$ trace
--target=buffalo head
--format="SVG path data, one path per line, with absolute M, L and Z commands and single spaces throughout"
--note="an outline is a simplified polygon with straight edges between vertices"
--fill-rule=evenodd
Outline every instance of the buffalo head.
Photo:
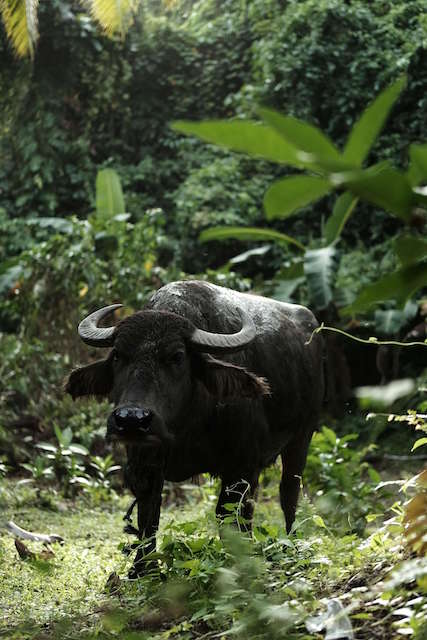
M 242 350 L 254 340 L 257 331 L 251 319 L 241 311 L 242 323 L 241 331 L 231 334 L 215 334 L 196 328 L 188 319 L 166 311 L 144 310 L 127 317 L 114 327 L 97 327 L 105 316 L 122 305 L 111 305 L 92 313 L 80 323 L 78 331 L 83 342 L 96 347 L 112 347 L 107 358 L 77 369 L 71 373 L 66 384 L 66 389 L 73 398 L 86 395 L 105 396 L 113 402 L 114 408 L 107 421 L 107 435 L 114 439 L 150 445 L 165 443 L 191 418 L 196 405 L 209 404 L 209 398 L 216 403 L 244 397 L 256 398 L 268 392 L 268 383 L 243 367 L 216 358 L 216 356 Z

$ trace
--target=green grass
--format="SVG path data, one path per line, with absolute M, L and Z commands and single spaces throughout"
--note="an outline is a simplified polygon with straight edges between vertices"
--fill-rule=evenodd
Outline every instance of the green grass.
M 261 492 L 255 518 L 254 538 L 249 540 L 226 527 L 220 537 L 214 514 L 216 486 L 209 481 L 200 487 L 185 487 L 179 505 L 169 497 L 162 513 L 158 547 L 162 574 L 129 582 L 126 577 L 131 560 L 122 554 L 120 546 L 133 540 L 123 533 L 122 517 L 128 503 L 127 498 L 115 499 L 94 507 L 87 498 L 81 497 L 73 502 L 49 496 L 56 510 L 40 508 L 35 490 L 26 486 L 14 488 L 11 481 L 0 486 L 0 503 L 3 520 L 13 519 L 19 525 L 32 531 L 62 534 L 65 544 L 52 546 L 56 555 L 48 561 L 35 562 L 19 559 L 11 536 L 2 528 L 0 532 L 0 636 L 18 640 L 53 638 L 122 638 L 126 640 L 215 638 L 231 630 L 232 637 L 268 640 L 278 638 L 305 640 L 325 637 L 323 633 L 308 633 L 305 623 L 309 617 L 324 611 L 328 599 L 337 597 L 348 610 L 357 639 L 402 637 L 396 622 L 401 621 L 400 629 L 411 629 L 421 640 L 420 617 L 427 609 L 427 587 L 425 578 L 403 582 L 388 590 L 378 585 L 405 556 L 399 525 L 380 527 L 382 518 L 374 519 L 363 536 L 344 532 L 336 517 L 321 517 L 307 496 L 302 499 L 298 513 L 296 535 L 286 536 L 277 497 L 275 470 Z M 105 586 L 112 571 L 120 576 L 113 593 Z M 26 544 L 34 553 L 42 550 L 42 545 L 30 542 Z M 406 606 L 406 616 L 394 616 L 393 611 Z

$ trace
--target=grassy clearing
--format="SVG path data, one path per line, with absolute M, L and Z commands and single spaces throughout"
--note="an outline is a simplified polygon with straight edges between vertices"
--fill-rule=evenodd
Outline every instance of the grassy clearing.
M 113 499 L 100 506 L 91 506 L 85 498 L 66 502 L 50 497 L 56 510 L 40 508 L 35 491 L 25 486 L 13 489 L 10 482 L 4 486 L 2 495 L 3 517 L 33 531 L 58 533 L 66 539 L 63 546 L 55 545 L 53 558 L 43 561 L 19 560 L 12 539 L 2 528 L 0 540 L 0 586 L 1 636 L 18 640 L 45 638 L 123 638 L 130 640 L 181 638 L 190 639 L 218 637 L 226 631 L 240 638 L 291 638 L 305 640 L 324 637 L 324 631 L 307 631 L 312 616 L 324 611 L 329 598 L 338 598 L 347 610 L 357 638 L 390 638 L 413 634 L 418 639 L 425 638 L 422 622 L 427 612 L 427 583 L 421 566 L 417 582 L 412 561 L 406 577 L 391 570 L 405 557 L 398 524 L 378 528 L 378 518 L 372 517 L 371 532 L 342 534 L 342 522 L 331 514 L 331 527 L 306 496 L 301 502 L 295 535 L 289 538 L 284 533 L 282 515 L 276 499 L 277 485 L 269 479 L 261 492 L 255 520 L 254 536 L 250 541 L 226 527 L 220 538 L 214 516 L 216 486 L 209 481 L 201 487 L 184 487 L 179 505 L 171 502 L 163 509 L 159 541 L 160 575 L 132 582 L 125 578 L 130 561 L 121 551 L 122 543 L 131 541 L 122 531 L 122 518 L 128 499 Z M 395 576 L 395 587 L 381 586 L 390 574 Z M 35 543 L 27 543 L 32 551 L 42 551 Z M 114 571 L 114 577 L 106 587 L 107 579 Z

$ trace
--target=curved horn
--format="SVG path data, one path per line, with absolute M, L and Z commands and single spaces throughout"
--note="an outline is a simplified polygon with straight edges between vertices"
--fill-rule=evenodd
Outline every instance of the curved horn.
M 238 310 L 242 320 L 242 327 L 237 333 L 227 334 L 212 333 L 196 328 L 190 339 L 192 345 L 196 346 L 200 350 L 216 354 L 239 351 L 244 348 L 253 341 L 256 335 L 256 327 L 251 317 L 240 308 Z
M 113 335 L 115 331 L 115 327 L 98 328 L 98 323 L 105 317 L 117 309 L 122 307 L 122 304 L 114 304 L 102 308 L 92 313 L 80 322 L 78 329 L 78 333 L 80 337 L 85 343 L 95 347 L 108 347 L 113 345 Z

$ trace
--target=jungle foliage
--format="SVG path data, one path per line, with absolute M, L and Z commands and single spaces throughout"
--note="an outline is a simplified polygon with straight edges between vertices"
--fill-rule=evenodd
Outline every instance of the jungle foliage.
M 188 0 L 103 3 L 135 11 L 127 35 L 108 38 L 86 12 L 88 4 L 71 0 L 41 3 L 18 0 L 16 7 L 37 6 L 38 42 L 33 38 L 33 60 L 17 58 L 5 32 L 0 35 L 0 428 L 0 509 L 28 529 L 58 528 L 67 543 L 50 555 L 36 545 L 18 557 L 9 536 L 0 529 L 0 587 L 5 638 L 214 638 L 229 634 L 242 638 L 318 639 L 334 629 L 334 606 L 358 638 L 425 637 L 427 604 L 425 552 L 426 474 L 420 470 L 427 446 L 425 347 L 390 349 L 371 336 L 398 342 L 425 341 L 426 300 L 425 185 L 427 181 L 427 23 L 424 0 L 242 0 Z M 117 301 L 136 311 L 161 284 L 189 276 L 312 306 L 322 320 L 360 341 L 325 332 L 336 376 L 329 381 L 329 393 L 344 392 L 337 418 L 329 414 L 313 439 L 304 480 L 304 494 L 293 536 L 286 537 L 276 501 L 280 470 L 274 465 L 262 475 L 259 510 L 250 540 L 227 531 L 229 523 L 239 529 L 240 514 L 232 509 L 220 536 L 213 513 L 216 483 L 204 478 L 199 486 L 167 487 L 159 550 L 160 574 L 132 583 L 123 579 L 130 560 L 120 552 L 131 550 L 118 514 L 125 509 L 121 473 L 124 452 L 111 450 L 104 439 L 108 402 L 73 402 L 62 393 L 62 382 L 73 365 L 99 356 L 78 341 L 74 327 L 89 310 Z M 348 374 L 358 386 L 358 400 L 345 394 Z M 409 378 L 380 387 L 372 386 L 394 377 Z

